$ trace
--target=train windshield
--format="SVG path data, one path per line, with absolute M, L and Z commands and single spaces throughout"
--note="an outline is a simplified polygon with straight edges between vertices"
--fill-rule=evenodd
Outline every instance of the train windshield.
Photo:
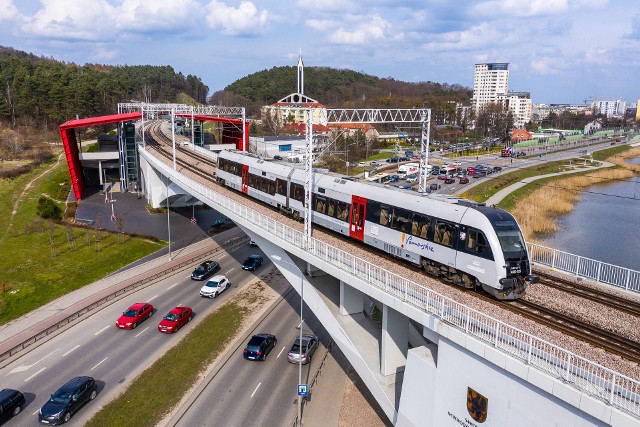
M 527 259 L 525 242 L 520 229 L 516 227 L 496 227 L 496 233 L 507 261 L 511 260 L 514 261 Z

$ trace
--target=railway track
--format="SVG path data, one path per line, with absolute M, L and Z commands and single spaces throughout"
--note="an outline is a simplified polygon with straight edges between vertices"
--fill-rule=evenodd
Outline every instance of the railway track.
M 505 309 L 573 337 L 601 349 L 624 358 L 632 362 L 640 364 L 640 343 L 616 334 L 611 331 L 555 311 L 549 308 L 523 299 L 509 302 L 494 300 L 484 294 L 481 297 Z
M 640 318 L 640 302 L 593 288 L 575 284 L 570 281 L 547 274 L 541 272 L 537 272 L 541 278 L 540 283 L 545 286 L 554 288 L 601 304 L 614 309 L 636 316 Z
M 502 302 L 477 292 L 478 297 L 498 305 L 502 308 L 581 340 L 593 346 L 622 357 L 635 363 L 640 363 L 640 343 L 623 337 L 603 328 L 579 320 L 540 305 L 523 300 L 515 302 Z M 554 277 L 545 277 L 545 285 L 559 288 L 593 300 L 632 314 L 639 315 L 639 305 L 619 297 L 608 294 L 604 298 L 597 290 L 592 293 L 584 292 L 579 288 L 569 282 L 562 281 Z M 172 140 L 161 132 L 159 122 L 151 124 L 147 129 L 149 137 L 156 145 L 156 150 L 159 154 L 172 161 L 173 157 L 171 150 L 166 149 L 172 146 Z M 187 161 L 176 155 L 176 163 L 210 182 L 215 183 L 213 176 L 214 172 L 203 170 L 191 161 Z M 180 147 L 183 154 L 192 157 L 196 157 L 203 163 L 215 169 L 215 162 L 210 159 L 205 159 L 193 152 Z

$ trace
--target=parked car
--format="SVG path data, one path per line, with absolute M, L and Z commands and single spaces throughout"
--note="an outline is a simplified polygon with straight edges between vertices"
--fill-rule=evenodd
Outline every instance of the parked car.
M 429 189 L 433 191 L 437 190 L 441 188 L 441 185 L 437 183 L 431 183 Z
M 250 339 L 243 351 L 243 358 L 251 360 L 265 360 L 270 351 L 276 346 L 277 340 L 275 336 L 271 334 L 257 334 Z
M 123 329 L 134 329 L 142 322 L 153 315 L 153 308 L 152 304 L 148 303 L 135 303 L 118 318 L 116 322 L 116 327 Z
M 230 284 L 227 278 L 223 275 L 216 275 L 211 279 L 201 288 L 200 293 L 201 297 L 215 298 L 224 291 L 229 288 Z
M 189 322 L 190 322 L 193 316 L 193 312 L 190 307 L 182 306 L 177 306 L 168 313 L 158 325 L 158 331 L 165 333 L 173 333 L 178 331 L 182 327 Z
M 72 379 L 59 388 L 42 407 L 39 411 L 39 421 L 51 425 L 56 425 L 68 422 L 77 411 L 88 402 L 94 399 L 97 395 L 97 385 L 95 381 L 92 377 L 84 376 L 80 376 Z
M 399 180 L 399 176 L 397 175 L 391 175 L 389 178 L 389 182 L 398 182 Z
M 227 226 L 231 222 L 229 219 L 225 218 L 218 218 L 213 220 L 211 227 L 211 229 L 219 229 Z
M 416 177 L 408 177 L 410 178 L 406 178 L 406 182 L 409 184 L 411 184 L 417 181 L 418 178 Z
M 459 183 L 461 184 L 465 184 L 469 183 L 469 178 L 465 177 L 460 177 L 459 179 Z
M 219 264 L 216 261 L 209 260 L 205 261 L 195 268 L 191 275 L 191 280 L 204 280 L 211 275 L 217 272 L 220 268 Z
M 25 403 L 25 397 L 20 391 L 12 389 L 4 389 L 0 391 L 0 425 L 1 425 L 20 413 Z
M 279 155 L 274 155 L 273 158 L 275 160 L 283 160 L 283 157 Z
M 455 183 L 455 179 L 453 178 L 448 178 L 443 182 L 446 184 L 450 184 Z
M 261 256 L 257 255 L 251 255 L 243 262 L 242 267 L 243 270 L 248 270 L 253 271 L 257 269 L 263 262 L 263 258 Z
M 314 335 L 302 335 L 302 349 L 300 345 L 300 337 L 297 337 L 287 355 L 287 362 L 299 364 L 300 360 L 302 364 L 307 364 L 311 362 L 311 358 L 318 347 L 319 343 L 318 337 Z

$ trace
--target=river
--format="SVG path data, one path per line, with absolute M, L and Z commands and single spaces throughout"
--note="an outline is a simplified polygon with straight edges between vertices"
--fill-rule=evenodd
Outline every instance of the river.
M 627 181 L 618 181 L 598 184 L 585 189 L 573 212 L 559 219 L 558 223 L 561 229 L 556 234 L 536 239 L 540 244 L 567 252 L 635 270 L 640 270 L 640 178 L 635 176 Z M 640 165 L 640 159 L 633 159 L 632 163 Z

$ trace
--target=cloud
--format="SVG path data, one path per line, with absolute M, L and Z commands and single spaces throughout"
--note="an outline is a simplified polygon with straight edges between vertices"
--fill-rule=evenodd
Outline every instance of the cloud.
M 486 22 L 479 25 L 474 26 L 464 31 L 450 32 L 432 37 L 436 40 L 424 44 L 424 48 L 429 51 L 460 50 L 468 50 L 487 47 L 491 47 L 503 45 L 512 41 L 513 37 L 499 31 L 497 27 Z
M 475 13 L 485 17 L 495 17 L 505 14 L 509 16 L 520 17 L 530 17 L 544 15 L 548 15 L 565 13 L 569 8 L 568 0 L 531 0 L 527 1 L 515 0 L 492 0 L 483 2 L 473 8 Z
M 17 8 L 13 4 L 13 0 L 0 0 L 0 21 L 12 21 L 21 16 Z
M 364 45 L 375 41 L 388 40 L 386 39 L 398 40 L 402 38 L 403 34 L 399 33 L 392 36 L 392 27 L 391 23 L 383 19 L 379 15 L 375 14 L 370 17 L 353 17 L 348 19 L 353 24 L 348 31 L 343 26 L 336 30 L 330 35 L 329 40 L 334 43 L 338 44 L 353 45 Z
M 297 6 L 302 9 L 314 11 L 340 11 L 351 10 L 355 9 L 356 5 L 352 2 L 348 0 L 297 0 Z
M 187 30 L 192 24 L 192 17 L 201 11 L 201 5 L 194 0 L 125 0 L 117 10 L 117 25 L 122 31 L 154 32 L 170 30 Z
M 626 36 L 629 38 L 633 39 L 640 40 L 640 14 L 636 14 L 633 18 L 632 20 L 631 27 L 632 27 L 631 32 Z
M 223 34 L 233 36 L 237 36 L 250 37 L 265 33 L 268 26 L 270 15 L 267 10 L 259 11 L 253 3 L 249 1 L 242 1 L 238 8 L 235 8 L 214 0 L 207 5 L 209 12 L 206 17 L 206 21 L 209 27 L 216 29 L 221 29 Z
M 607 49 L 600 47 L 589 47 L 584 53 L 583 62 L 591 64 L 602 65 L 610 64 L 611 60 L 609 58 Z
M 336 24 L 335 20 L 325 19 L 309 19 L 305 21 L 305 25 L 315 30 L 319 31 L 323 31 L 328 29 L 335 28 Z

